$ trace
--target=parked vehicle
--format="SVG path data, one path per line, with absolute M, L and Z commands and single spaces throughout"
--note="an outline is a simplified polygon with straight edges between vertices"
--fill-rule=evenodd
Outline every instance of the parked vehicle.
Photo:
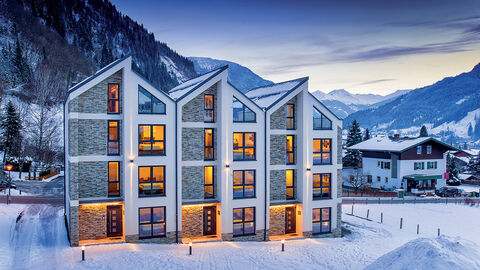
M 449 187 L 443 187 L 436 191 L 436 195 L 440 196 L 441 197 L 458 197 L 463 195 L 461 190 L 457 188 Z
M 457 186 L 461 185 L 461 181 L 455 178 L 454 178 L 447 180 L 447 185 L 452 186 Z

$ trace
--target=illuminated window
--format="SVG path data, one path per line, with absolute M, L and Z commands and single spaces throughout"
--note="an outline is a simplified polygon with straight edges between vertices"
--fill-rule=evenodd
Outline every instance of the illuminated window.
M 292 165 L 290 164 L 295 164 L 295 136 L 293 135 L 287 135 L 286 142 L 286 164 Z
M 139 125 L 139 155 L 165 155 L 165 125 Z
M 165 166 L 139 166 L 138 189 L 138 193 L 140 197 L 151 196 L 165 196 Z
M 250 207 L 248 208 L 234 208 L 233 211 L 233 236 L 236 236 L 251 235 L 255 234 L 255 209 L 254 207 Z
M 312 233 L 314 234 L 329 233 L 331 232 L 331 208 L 329 207 L 327 208 L 318 208 L 312 209 Z
M 313 139 L 313 163 L 314 165 L 318 165 L 331 164 L 331 139 Z
M 212 166 L 205 166 L 204 169 L 204 197 L 205 199 L 210 198 L 214 198 L 215 193 L 214 190 L 214 167 Z
M 313 199 L 326 199 L 331 198 L 331 174 L 327 173 L 322 173 L 324 174 L 313 174 Z
M 286 198 L 287 200 L 291 200 L 295 199 L 295 189 L 294 170 L 286 170 Z
M 233 122 L 255 122 L 256 120 L 256 114 L 249 108 L 237 99 L 234 96 L 233 101 Z
M 233 199 L 251 198 L 255 197 L 255 170 L 234 170 L 233 173 Z
M 233 160 L 235 161 L 250 160 L 255 160 L 255 133 L 234 133 L 233 136 Z
M 295 105 L 293 104 L 286 104 L 287 108 L 286 114 L 287 122 L 287 129 L 291 130 L 295 129 Z
M 208 129 L 204 129 L 204 160 L 214 160 L 214 133 L 213 129 L 209 128 Z
M 332 128 L 332 123 L 330 119 L 329 119 L 322 113 L 316 108 L 314 106 L 313 111 L 313 129 L 316 130 L 331 130 Z
M 204 95 L 204 109 L 205 113 L 204 122 L 214 122 L 214 96 L 212 95 L 206 95 L 208 94 Z
M 114 120 L 116 121 L 109 120 L 108 123 L 108 144 L 107 142 L 108 148 L 108 152 L 107 150 L 108 155 L 120 155 L 119 136 L 119 121 Z
M 139 238 L 166 237 L 166 226 L 165 211 L 165 207 L 150 207 L 146 208 L 139 208 Z
M 120 173 L 119 162 L 108 162 L 108 197 L 111 197 L 120 196 Z
M 110 113 L 119 113 L 119 84 L 108 84 L 108 108 L 107 112 Z
M 165 103 L 161 102 L 158 98 L 155 97 L 149 92 L 139 85 L 138 88 L 138 113 L 141 114 L 165 114 Z

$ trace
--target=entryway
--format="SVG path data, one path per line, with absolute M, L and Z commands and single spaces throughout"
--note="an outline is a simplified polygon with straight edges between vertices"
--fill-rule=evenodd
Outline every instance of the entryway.
M 113 205 L 111 206 L 107 206 L 107 237 L 118 237 L 123 235 L 123 221 L 122 206 L 120 205 Z
M 212 235 L 216 235 L 216 206 L 207 206 L 203 208 L 203 235 L 206 236 Z
M 294 206 L 290 207 L 286 207 L 285 210 L 285 234 L 296 233 L 296 217 L 295 215 L 296 207 Z

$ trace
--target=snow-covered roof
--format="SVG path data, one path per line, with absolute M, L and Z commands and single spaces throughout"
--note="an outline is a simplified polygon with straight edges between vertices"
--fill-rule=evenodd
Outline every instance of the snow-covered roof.
M 280 99 L 288 93 L 292 91 L 298 87 L 303 83 L 308 80 L 308 76 L 304 78 L 301 78 L 293 80 L 254 88 L 248 91 L 245 95 L 258 105 L 263 108 L 268 108 L 273 105 L 276 101 Z
M 227 66 L 223 66 L 221 67 L 213 70 L 199 76 L 186 81 L 175 87 L 168 92 L 169 95 L 172 99 L 177 100 L 204 84 L 207 81 L 215 76 L 219 73 L 229 67 Z
M 431 137 L 416 137 L 418 138 L 410 137 L 397 137 L 381 136 L 377 136 L 347 148 L 354 150 L 375 151 L 382 151 L 401 152 L 411 148 L 415 146 L 431 140 L 443 145 L 451 149 L 456 149 L 451 146 L 446 144 Z
M 470 155 L 475 156 L 476 156 L 480 154 L 480 150 L 476 149 L 470 149 L 466 150 L 467 149 L 463 150 L 461 150 L 461 151 L 465 152 Z

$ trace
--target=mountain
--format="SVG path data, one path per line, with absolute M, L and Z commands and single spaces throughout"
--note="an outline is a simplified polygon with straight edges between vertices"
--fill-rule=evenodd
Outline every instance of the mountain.
M 390 132 L 395 130 L 404 135 L 417 135 L 422 124 L 426 126 L 430 134 L 439 137 L 448 142 L 453 143 L 458 141 L 475 140 L 480 140 L 480 63 L 469 72 L 466 72 L 453 77 L 447 77 L 431 85 L 416 89 L 378 106 L 351 114 L 344 121 L 344 126 L 349 126 L 354 119 L 358 120 L 363 127 L 375 132 Z
M 259 76 L 246 67 L 233 62 L 223 60 L 219 60 L 205 57 L 188 57 L 189 60 L 193 62 L 196 73 L 204 73 L 224 65 L 229 65 L 229 70 L 228 79 L 236 88 L 245 93 L 247 91 L 253 88 L 270 84 L 272 84 L 272 82 L 264 79 Z

